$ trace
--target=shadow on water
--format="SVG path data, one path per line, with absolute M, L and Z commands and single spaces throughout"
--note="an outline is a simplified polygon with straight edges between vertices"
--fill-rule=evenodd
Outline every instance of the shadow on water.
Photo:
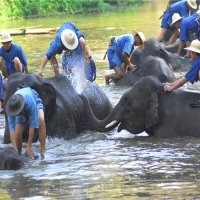
M 47 138 L 47 144 L 46 159 L 34 161 L 26 164 L 24 168 L 18 171 L 0 171 L 0 199 L 74 199 L 78 200 L 91 199 L 153 199 L 196 199 L 200 198 L 200 156 L 199 152 L 200 146 L 200 138 L 181 138 L 165 139 L 148 137 L 146 133 L 142 133 L 138 136 L 131 134 L 123 130 L 119 134 L 115 128 L 113 131 L 106 133 L 100 133 L 91 131 L 87 131 L 83 133 L 78 137 L 72 140 L 64 140 L 60 138 Z M 106 86 L 103 79 L 105 71 L 108 70 L 107 61 L 102 60 L 108 42 L 109 36 L 132 31 L 134 26 L 138 30 L 143 30 L 147 37 L 151 37 L 158 34 L 160 21 L 158 19 L 166 5 L 163 1 L 153 1 L 137 10 L 129 9 L 121 12 L 110 14 L 101 14 L 93 16 L 84 16 L 77 19 L 79 26 L 85 33 L 97 64 L 97 82 L 105 92 L 113 105 L 116 105 L 123 94 L 128 89 L 115 86 Z M 23 46 L 27 53 L 32 71 L 35 71 L 39 64 L 41 59 L 54 35 L 42 35 L 38 36 L 30 35 L 25 36 L 16 36 L 14 40 Z M 46 22 L 44 18 L 33 21 L 31 25 L 44 24 L 57 27 L 67 19 L 61 18 L 55 18 Z M 4 116 L 0 114 L 0 145 L 5 146 L 2 144 L 4 128 Z M 48 65 L 46 68 L 46 76 L 52 75 L 51 69 Z M 17 26 L 25 25 L 29 27 L 29 21 L 23 22 Z M 69 17 L 72 22 L 77 17 Z M 39 146 L 39 142 L 34 145 Z

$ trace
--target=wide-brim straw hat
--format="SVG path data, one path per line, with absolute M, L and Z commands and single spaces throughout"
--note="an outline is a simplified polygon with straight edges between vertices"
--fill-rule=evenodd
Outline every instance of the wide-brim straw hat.
M 183 49 L 190 51 L 195 52 L 199 54 L 200 54 L 200 41 L 197 39 L 196 39 L 192 41 L 189 47 Z
M 13 39 L 8 32 L 2 32 L 1 39 L 1 43 L 9 42 L 13 40 Z
M 143 32 L 135 32 L 135 35 L 138 35 L 140 38 L 143 44 L 145 41 L 145 36 Z
M 67 49 L 72 50 L 76 49 L 76 48 L 78 45 L 78 39 L 76 35 L 73 31 L 69 29 L 65 29 L 61 34 L 61 40 L 64 45 Z
M 23 96 L 20 94 L 15 94 L 11 96 L 8 101 L 6 105 L 6 113 L 11 115 L 12 116 L 18 115 L 23 109 L 25 104 L 25 102 Z
M 180 16 L 179 13 L 174 13 L 172 17 L 172 21 L 170 25 L 171 26 L 175 23 L 183 18 L 183 17 Z
M 187 2 L 190 6 L 192 9 L 197 9 L 197 5 L 196 0 L 187 0 Z

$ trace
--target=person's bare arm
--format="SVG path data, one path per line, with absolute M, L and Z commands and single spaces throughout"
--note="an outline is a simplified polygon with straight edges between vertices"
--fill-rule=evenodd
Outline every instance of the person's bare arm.
M 82 37 L 80 37 L 79 40 L 82 51 L 83 56 L 86 61 L 88 62 L 89 58 L 87 55 L 89 55 L 89 52 L 88 54 L 85 42 L 85 39 Z
M 40 76 L 42 76 L 43 72 L 43 70 L 48 61 L 48 59 L 46 55 L 45 55 L 42 60 L 37 74 Z
M 183 49 L 185 45 L 185 42 L 183 41 L 179 41 L 178 47 L 177 54 L 180 56 Z
M 178 80 L 171 83 L 166 83 L 164 86 L 164 90 L 165 92 L 170 91 L 171 91 L 180 87 L 186 83 L 187 81 L 188 80 L 184 77 L 183 77 L 179 79 Z
M 26 152 L 29 157 L 29 158 L 34 159 L 35 159 L 32 151 L 32 144 L 34 136 L 34 133 L 35 129 L 33 128 L 29 128 L 29 136 L 27 145 L 26 150 Z

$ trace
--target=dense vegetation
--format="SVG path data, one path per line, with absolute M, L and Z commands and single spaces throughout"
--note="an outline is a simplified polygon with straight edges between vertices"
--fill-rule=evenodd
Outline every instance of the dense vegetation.
M 0 0 L 0 17 L 17 18 L 21 18 L 40 17 L 57 15 L 62 13 L 73 14 L 78 13 L 99 12 L 103 12 L 112 10 L 118 8 L 126 7 L 130 6 L 134 6 L 145 2 L 147 0 Z

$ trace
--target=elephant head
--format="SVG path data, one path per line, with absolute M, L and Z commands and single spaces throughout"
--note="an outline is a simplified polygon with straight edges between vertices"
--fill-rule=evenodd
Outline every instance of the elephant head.
M 135 70 L 131 70 L 128 74 L 124 75 L 124 77 L 117 81 L 117 85 L 132 85 L 134 84 L 140 79 L 146 76 L 154 75 L 155 76 L 162 82 L 173 82 L 175 79 L 174 73 L 173 72 L 169 67 L 165 61 L 161 58 L 154 56 L 147 56 L 142 62 L 141 60 L 141 65 L 136 67 L 136 69 Z
M 102 132 L 114 129 L 118 124 L 118 131 L 125 129 L 132 133 L 137 134 L 155 125 L 159 121 L 158 110 L 158 99 L 157 92 L 163 90 L 162 83 L 158 80 L 152 84 L 149 76 L 142 79 L 147 79 L 144 84 L 140 84 L 140 81 L 136 82 L 122 97 L 117 105 L 115 106 L 110 115 L 109 115 L 103 120 L 99 120 L 95 119 L 95 116 L 91 113 L 91 109 L 89 109 L 89 105 L 86 98 L 84 96 L 82 97 L 86 108 L 88 106 L 88 115 L 89 119 L 92 123 L 91 126 L 98 127 L 98 131 Z M 147 80 L 150 79 L 150 81 Z
M 150 55 L 158 57 L 164 59 L 166 63 L 167 63 L 169 67 L 173 68 L 174 71 L 178 70 L 187 69 L 191 66 L 187 64 L 189 63 L 181 62 L 184 61 L 175 54 L 168 51 L 163 47 L 161 45 L 155 38 L 150 38 L 144 42 L 144 47 L 143 49 L 139 48 L 137 48 L 132 52 L 131 57 L 131 62 L 136 65 L 139 66 L 146 57 Z

